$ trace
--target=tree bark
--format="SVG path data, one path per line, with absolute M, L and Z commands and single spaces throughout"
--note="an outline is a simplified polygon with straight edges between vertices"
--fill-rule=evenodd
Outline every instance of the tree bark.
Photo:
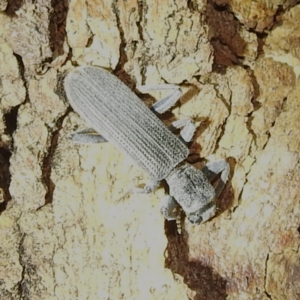
M 166 1 L 130 0 L 126 1 L 80 0 L 60 1 L 40 0 L 8 1 L 2 0 L 0 20 L 0 114 L 0 164 L 1 168 L 0 185 L 0 299 L 6 299 L 207 299 L 300 299 L 300 257 L 299 253 L 300 215 L 299 193 L 300 169 L 300 84 L 299 80 L 300 60 L 299 28 L 300 6 L 294 1 L 222 1 L 178 0 Z M 64 93 L 63 77 L 77 65 L 93 65 L 109 69 L 150 105 L 163 94 L 140 95 L 134 87 L 143 84 L 171 83 L 180 85 L 184 93 L 179 104 L 161 118 L 167 124 L 176 119 L 191 118 L 197 126 L 189 161 L 200 168 L 208 161 L 225 157 L 231 166 L 230 179 L 218 201 L 218 214 L 211 220 L 196 227 L 186 223 L 183 214 L 181 220 L 182 234 L 178 233 L 175 222 L 165 222 L 159 211 L 159 202 L 166 192 L 162 186 L 150 195 L 131 194 L 131 187 L 147 182 L 147 175 L 110 144 L 92 145 L 76 145 L 69 139 L 71 132 L 87 126 L 70 107 Z

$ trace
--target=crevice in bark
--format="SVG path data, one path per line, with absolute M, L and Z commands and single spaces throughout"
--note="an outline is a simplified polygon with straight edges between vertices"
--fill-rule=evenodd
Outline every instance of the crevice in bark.
M 2 212 L 5 211 L 7 205 L 7 201 L 4 200 L 4 201 L 0 203 L 0 216 Z
M 117 3 L 115 0 L 112 4 L 112 8 L 114 13 L 115 13 L 117 25 L 120 34 L 121 44 L 120 42 L 119 53 L 120 53 L 119 57 L 119 61 L 115 69 L 114 74 L 121 80 L 130 88 L 131 88 L 132 90 L 135 85 L 135 84 L 130 77 L 124 70 L 124 66 L 128 60 L 128 58 L 126 52 L 127 42 L 125 38 L 125 34 L 121 24 L 120 17 L 120 12 L 118 8 Z
M 264 285 L 265 293 L 268 299 L 272 299 L 271 295 L 267 292 L 267 285 L 266 287 L 267 283 L 268 269 L 268 265 L 269 255 L 268 253 L 265 261 L 265 272 L 264 281 Z
M 260 92 L 259 85 L 253 71 L 248 68 L 247 68 L 249 76 L 250 76 L 252 83 L 252 84 L 254 91 L 252 102 L 253 106 L 253 111 L 257 111 L 262 106 L 261 103 L 256 100 L 260 95 Z M 251 113 L 253 113 L 252 111 Z
M 282 25 L 282 17 L 284 13 L 289 9 L 287 8 L 288 9 L 284 9 L 283 5 L 278 5 L 276 12 L 274 15 L 273 20 L 274 20 L 272 24 L 267 28 L 270 30 L 272 30 L 276 28 L 277 27 Z
M 25 273 L 25 265 L 22 258 L 24 252 L 24 248 L 23 243 L 25 238 L 25 234 L 22 234 L 20 240 L 18 252 L 19 256 L 19 262 L 22 267 L 21 279 L 18 283 L 18 292 L 21 300 L 22 299 L 27 299 L 28 293 L 25 292 L 28 291 L 24 285 Z M 21 233 L 20 225 L 17 222 L 18 230 Z M 27 294 L 27 296 L 25 295 Z
M 57 148 L 59 135 L 61 128 L 62 130 L 62 125 L 65 118 L 71 111 L 71 110 L 70 106 L 66 111 L 64 115 L 59 118 L 56 124 L 56 128 L 57 128 L 52 134 L 51 140 L 49 148 L 48 153 L 44 158 L 42 166 L 42 173 L 43 175 L 42 180 L 47 190 L 45 197 L 45 204 L 42 206 L 37 209 L 39 210 L 45 205 L 52 203 L 53 198 L 53 194 L 55 187 L 54 183 L 51 179 L 51 167 L 54 155 Z
M 235 195 L 237 198 L 237 205 L 232 208 L 232 212 L 234 213 L 241 203 L 242 201 L 242 197 L 244 188 L 248 182 L 247 176 L 251 171 L 252 167 L 254 164 L 256 160 L 254 160 L 250 167 L 248 172 L 246 173 L 245 174 L 245 180 L 243 184 L 243 186 L 239 194 L 240 195 Z
M 220 65 L 226 66 L 235 65 L 243 65 L 242 59 L 245 58 L 239 54 L 243 53 L 243 49 L 245 48 L 246 44 L 245 40 L 239 34 L 241 26 L 242 26 L 233 13 L 229 11 L 227 6 L 218 6 L 210 0 L 207 6 L 206 16 L 207 24 L 211 33 L 211 39 L 210 43 L 214 49 L 214 58 L 213 67 Z M 219 28 L 225 20 L 227 26 L 223 28 Z
M 136 23 L 137 27 L 138 27 L 138 31 L 140 39 L 139 43 L 140 42 L 144 42 L 144 29 L 146 25 L 146 20 L 145 15 L 147 10 L 147 6 L 145 2 L 146 1 L 138 1 L 138 11 L 139 19 Z M 141 63 L 140 66 L 141 66 L 141 70 L 142 82 L 145 82 L 145 67 L 143 66 L 147 65 L 145 63 Z M 136 44 L 139 42 L 133 41 L 134 51 L 136 51 Z
M 52 60 L 64 53 L 63 46 L 65 40 L 66 34 L 66 20 L 69 4 L 69 0 L 51 0 L 52 11 L 50 15 L 49 29 L 49 33 L 50 45 L 52 52 Z
M 259 86 L 256 78 L 253 72 L 251 70 L 249 73 L 252 81 L 252 85 L 254 89 L 254 93 L 252 101 L 251 101 L 253 105 L 253 111 L 250 112 L 247 116 L 248 119 L 246 123 L 247 128 L 249 132 L 252 136 L 253 137 L 253 141 L 256 145 L 257 136 L 253 129 L 252 128 L 252 124 L 254 117 L 253 118 L 253 113 L 261 108 L 261 103 L 256 100 L 259 96 L 260 95 Z
M 14 107 L 9 111 L 11 112 L 6 113 L 4 116 L 6 128 L 5 133 L 11 136 L 15 131 L 17 128 L 17 120 L 18 112 L 20 105 Z
M 213 152 L 214 153 L 216 153 L 217 152 L 219 148 L 219 144 L 222 137 L 224 136 L 225 132 L 226 123 L 228 118 L 231 114 L 232 95 L 232 93 L 229 100 L 229 106 L 226 100 L 221 93 L 220 94 L 218 88 L 215 88 L 216 93 L 217 97 L 221 100 L 228 110 L 228 115 L 224 121 L 221 126 L 221 131 L 217 139 L 215 144 L 215 148 Z
M 264 55 L 264 50 L 263 50 L 265 43 L 266 38 L 268 35 L 267 33 L 263 32 L 261 33 L 253 31 L 256 34 L 257 38 L 258 45 L 257 52 L 257 58 Z M 249 32 L 252 32 L 252 30 L 249 30 Z
M 9 190 L 10 185 L 11 181 L 11 174 L 9 169 L 10 165 L 10 158 L 12 154 L 11 151 L 13 148 L 13 144 L 6 144 L 5 142 L 1 142 L 0 151 L 0 187 L 3 193 L 2 198 L 0 202 L 0 214 L 6 209 L 7 203 L 11 200 L 11 196 Z M 9 112 L 4 115 L 4 119 L 6 126 L 5 133 L 10 136 L 12 136 L 17 126 L 17 117 L 19 106 L 12 108 Z
M 11 153 L 7 148 L 1 147 L 0 148 L 0 189 L 1 187 L 3 193 L 1 198 L 0 201 L 0 214 L 6 209 L 7 203 L 11 200 L 11 196 L 9 190 L 9 188 L 11 180 L 11 175 L 9 170 Z
M 5 12 L 8 16 L 12 17 L 16 17 L 16 12 L 22 7 L 25 2 L 24 0 L 9 0 Z
M 227 281 L 214 271 L 213 268 L 200 261 L 191 261 L 189 258 L 189 249 L 186 240 L 186 233 L 183 228 L 183 233 L 178 235 L 176 223 L 175 221 L 165 221 L 165 232 L 168 239 L 168 243 L 165 256 L 166 256 L 165 265 L 168 268 L 174 273 L 180 274 L 184 279 L 184 283 L 187 284 L 190 289 L 196 292 L 194 300 L 208 299 L 221 300 L 225 300 L 227 296 L 226 289 L 226 285 Z
M 25 68 L 22 57 L 19 55 L 15 53 L 13 53 L 13 54 L 17 61 L 20 74 L 20 76 L 24 84 L 25 90 L 25 101 L 22 103 L 26 103 L 29 102 L 29 98 L 28 85 L 25 75 Z M 17 117 L 16 115 L 16 119 L 15 130 L 17 126 Z M 20 106 L 19 104 L 18 109 Z
M 10 159 L 14 145 L 13 143 L 13 139 L 10 140 L 12 141 L 7 143 L 1 140 L 0 147 L 0 188 L 2 191 L 0 202 L 0 215 L 6 209 L 7 203 L 11 200 L 11 196 L 9 190 L 10 185 L 11 181 L 11 174 L 9 169 L 10 167 Z M 5 128 L 5 132 L 8 136 L 12 137 L 14 133 L 17 128 L 17 120 L 18 112 L 20 105 L 13 107 L 8 112 L 4 114 L 3 118 L 6 126 Z M 14 54 L 18 63 L 20 73 L 20 77 L 21 77 L 24 83 L 25 89 L 26 90 L 25 101 L 28 99 L 28 92 L 25 77 L 24 65 L 22 59 L 18 54 Z
M 93 44 L 94 38 L 95 35 L 93 33 L 88 39 L 87 41 L 86 48 L 88 48 Z M 87 25 L 89 28 L 88 24 Z
M 275 126 L 276 122 L 277 119 L 284 110 L 284 106 L 287 100 L 287 97 L 284 97 L 278 114 L 273 122 L 272 122 L 270 127 L 265 133 L 268 137 L 268 138 L 267 142 L 263 145 L 262 150 L 264 150 L 268 144 L 268 141 L 269 143 L 271 136 L 271 132 L 270 134 L 271 129 Z
M 212 5 L 214 9 L 218 11 L 219 12 L 228 11 L 229 13 L 229 8 L 227 4 L 221 5 L 219 5 L 212 0 L 208 0 L 208 3 Z
M 187 2 L 187 6 L 190 11 L 193 12 L 198 10 L 198 7 L 197 2 L 196 4 L 194 0 L 188 0 Z
M 45 203 L 40 207 L 36 210 L 40 209 L 45 205 L 52 203 L 55 186 L 51 179 L 51 174 L 53 158 L 55 154 L 56 149 L 57 149 L 59 134 L 62 127 L 63 122 L 67 115 L 73 110 L 69 106 L 66 111 L 57 121 L 55 126 L 56 130 L 52 132 L 51 140 L 48 152 L 48 154 L 44 157 L 42 167 L 42 181 L 47 190 L 45 197 Z M 55 92 L 62 100 L 67 99 L 63 85 L 65 76 L 67 74 L 63 73 L 58 75 L 57 86 Z
M 138 1 L 138 11 L 139 19 L 136 23 L 136 24 L 138 28 L 139 38 L 140 36 L 141 41 L 145 40 L 144 39 L 143 32 L 144 29 L 142 25 L 141 25 L 144 20 L 144 13 L 143 15 L 144 8 L 143 10 L 144 6 L 144 4 L 141 0 L 139 3 Z

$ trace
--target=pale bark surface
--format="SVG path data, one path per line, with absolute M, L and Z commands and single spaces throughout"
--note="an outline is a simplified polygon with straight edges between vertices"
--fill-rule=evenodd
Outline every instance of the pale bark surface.
M 0 106 L 0 189 L 0 299 L 16 299 L 195 299 L 300 299 L 300 156 L 300 50 L 300 6 L 294 1 L 217 1 L 208 3 L 204 0 L 140 1 L 79 0 L 61 1 L 40 0 L 0 1 Z M 167 123 L 178 118 L 191 118 L 198 126 L 191 148 L 191 161 L 200 167 L 207 161 L 222 157 L 228 159 L 231 167 L 230 179 L 218 202 L 218 215 L 209 222 L 194 227 L 182 221 L 182 234 L 178 235 L 175 222 L 165 222 L 159 211 L 159 200 L 166 193 L 162 186 L 152 195 L 137 195 L 130 192 L 131 187 L 144 184 L 148 179 L 144 173 L 109 143 L 98 145 L 74 145 L 69 138 L 71 132 L 86 126 L 69 106 L 63 91 L 62 80 L 65 74 L 76 66 L 88 64 L 110 69 L 133 90 L 138 84 L 170 82 L 180 85 L 185 94 L 177 105 L 162 118 Z M 160 97 L 160 93 L 153 93 L 151 97 L 139 94 L 148 105 Z

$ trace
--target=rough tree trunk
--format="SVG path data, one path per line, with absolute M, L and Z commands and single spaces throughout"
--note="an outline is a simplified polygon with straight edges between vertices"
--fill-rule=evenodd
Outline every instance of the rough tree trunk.
M 0 299 L 180 299 L 300 299 L 300 207 L 299 203 L 300 185 L 300 83 L 298 79 L 300 70 L 300 6 L 294 1 L 239 1 L 171 0 L 167 1 L 133 0 L 122 1 L 84 0 L 57 1 L 53 0 L 0 0 L 0 33 L 0 135 L 1 196 L 0 201 Z M 162 186 L 153 195 L 136 195 L 129 192 L 131 187 L 147 182 L 147 176 L 110 144 L 82 146 L 75 145 L 68 139 L 71 132 L 85 125 L 69 106 L 63 91 L 62 81 L 65 74 L 76 66 L 87 64 L 109 68 L 134 91 L 137 84 L 169 82 L 179 84 L 185 93 L 179 104 L 162 118 L 167 123 L 176 118 L 192 118 L 198 125 L 191 152 L 199 165 L 219 157 L 227 158 L 231 167 L 230 180 L 218 202 L 219 211 L 216 217 L 203 225 L 193 227 L 182 220 L 182 234 L 178 235 L 174 222 L 165 222 L 159 211 L 159 200 L 165 193 Z M 140 95 L 149 105 L 161 96 L 156 92 L 152 97 Z

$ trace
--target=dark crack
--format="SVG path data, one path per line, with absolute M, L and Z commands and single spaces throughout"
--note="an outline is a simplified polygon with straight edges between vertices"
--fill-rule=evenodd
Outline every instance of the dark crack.
M 190 11 L 193 12 L 198 10 L 198 5 L 196 1 L 194 0 L 188 0 L 187 2 L 187 6 Z
M 270 25 L 263 29 L 265 30 L 269 30 L 269 31 L 273 30 L 278 27 L 282 25 L 283 21 L 282 22 L 283 16 L 288 10 L 288 8 L 286 9 L 282 6 L 284 5 L 279 5 L 278 4 L 277 9 L 273 17 L 273 21 Z M 294 5 L 290 6 L 293 7 Z M 297 2 L 299 2 L 298 0 Z
M 0 187 L 2 190 L 2 195 L 0 205 L 0 214 L 6 209 L 7 203 L 11 200 L 11 196 L 9 190 L 9 188 L 11 180 L 11 175 L 9 170 L 11 153 L 7 148 L 1 147 L 0 148 Z
M 57 148 L 59 135 L 63 122 L 67 115 L 71 112 L 71 108 L 69 107 L 66 111 L 64 115 L 60 117 L 56 123 L 56 127 L 57 129 L 52 133 L 51 140 L 49 148 L 48 153 L 44 158 L 42 166 L 42 173 L 43 175 L 42 179 L 43 183 L 47 190 L 45 197 L 45 205 L 52 203 L 53 198 L 53 194 L 55 187 L 54 183 L 51 179 L 51 172 L 52 168 L 51 168 L 54 155 Z
M 15 131 L 17 128 L 17 121 L 18 111 L 20 106 L 15 106 L 17 107 L 13 107 L 9 112 L 4 115 L 4 117 L 6 128 L 5 133 L 11 136 L 12 136 Z
M 211 44 L 214 49 L 214 59 L 213 68 L 219 65 L 227 66 L 234 65 L 241 65 L 244 58 L 243 56 L 246 43 L 244 39 L 240 34 L 240 30 L 242 26 L 236 18 L 234 14 L 228 10 L 227 6 L 218 6 L 210 1 L 209 0 L 207 7 L 206 16 L 207 24 L 211 33 Z
M 54 130 L 51 136 L 51 140 L 47 155 L 44 157 L 42 167 L 42 175 L 43 173 L 42 181 L 47 190 L 45 197 L 45 203 L 42 207 L 48 203 L 52 203 L 55 186 L 51 178 L 52 165 L 55 153 L 57 148 L 59 135 L 62 128 L 63 122 L 67 115 L 73 110 L 69 106 L 66 111 L 57 121 L 55 126 L 56 130 Z M 58 96 L 62 99 L 66 99 L 65 91 L 63 85 L 65 74 L 61 74 L 58 78 L 58 83 L 55 91 Z M 39 210 L 41 208 L 41 207 L 37 209 Z
M 138 11 L 139 19 L 136 23 L 137 27 L 138 27 L 138 31 L 140 39 L 143 41 L 144 39 L 143 31 L 144 29 L 142 25 L 140 24 L 142 24 L 144 20 L 144 16 L 143 12 L 144 8 L 144 4 L 141 0 L 141 2 L 138 2 Z
M 127 42 L 125 38 L 125 34 L 121 24 L 120 17 L 120 12 L 118 8 L 117 3 L 115 0 L 112 5 L 112 8 L 114 13 L 116 17 L 116 21 L 117 25 L 120 35 L 120 39 L 121 41 L 119 49 L 119 61 L 115 69 L 114 74 L 128 86 L 132 89 L 134 85 L 133 81 L 132 80 L 128 74 L 124 71 L 124 65 L 128 62 L 128 58 L 126 52 Z
M 9 190 L 10 185 L 11 181 L 10 164 L 10 158 L 12 154 L 11 152 L 13 148 L 13 142 L 9 143 L 6 143 L 2 141 L 0 143 L 0 187 L 2 190 L 2 202 L 0 202 L 0 214 L 6 209 L 7 203 L 11 200 L 11 196 Z M 12 108 L 9 112 L 4 115 L 4 119 L 6 127 L 5 130 L 5 134 L 12 136 L 15 131 L 17 127 L 17 118 L 19 106 L 15 106 L 17 107 Z
M 4 114 L 3 119 L 5 123 L 5 134 L 11 137 L 11 141 L 0 141 L 0 188 L 2 191 L 2 195 L 0 195 L 0 215 L 6 209 L 7 203 L 11 200 L 11 196 L 9 190 L 10 185 L 11 181 L 10 164 L 10 160 L 14 146 L 13 139 L 13 135 L 17 128 L 17 120 L 18 112 L 20 105 L 8 109 L 10 110 Z M 25 87 L 26 92 L 25 99 L 25 103 L 28 99 L 28 92 L 24 73 L 25 75 L 24 65 L 21 56 L 14 54 L 18 64 L 20 75 Z
M 231 114 L 232 96 L 232 92 L 231 94 L 229 100 L 228 98 L 229 106 L 226 100 L 220 92 L 219 94 L 219 89 L 217 88 L 215 88 L 216 94 L 217 96 L 222 102 L 228 110 L 228 115 L 220 126 L 220 132 L 219 136 L 218 136 L 215 144 L 215 148 L 213 152 L 214 153 L 216 153 L 218 151 L 220 142 L 223 137 L 224 137 L 227 120 Z
M 268 299 L 272 299 L 271 295 L 267 292 L 267 283 L 268 269 L 268 265 L 269 255 L 268 253 L 265 261 L 265 267 L 264 282 L 264 287 L 265 291 L 264 291 Z
M 213 6 L 214 9 L 219 12 L 230 12 L 230 8 L 228 4 L 227 3 L 223 4 L 218 4 L 212 0 L 208 0 L 208 3 Z
M 264 54 L 264 49 L 266 37 L 268 36 L 268 34 L 264 32 L 260 33 L 259 33 L 252 31 L 255 33 L 256 33 L 258 45 L 257 52 L 257 57 L 263 56 Z M 249 32 L 253 32 L 250 30 L 249 30 Z
M 9 0 L 5 11 L 6 14 L 11 17 L 16 17 L 16 12 L 22 7 L 25 2 L 24 0 Z
M 20 77 L 22 80 L 24 84 L 25 90 L 25 101 L 21 104 L 29 102 L 29 101 L 28 83 L 25 76 L 26 73 L 24 64 L 23 60 L 21 56 L 15 53 L 13 53 L 13 54 L 16 59 L 17 60 Z M 15 125 L 12 124 L 12 121 L 9 120 L 9 126 L 11 126 L 11 130 L 13 127 L 15 131 L 17 128 L 17 111 L 16 114 Z M 19 109 L 20 105 L 16 107 Z M 10 133 L 13 134 L 13 132 Z
M 253 117 L 253 113 L 257 111 L 262 107 L 261 103 L 256 100 L 259 97 L 260 93 L 259 85 L 253 71 L 249 71 L 248 73 L 251 79 L 252 84 L 254 91 L 253 97 L 251 102 L 253 106 L 253 111 L 252 111 L 247 115 L 247 119 L 248 118 L 246 123 L 247 129 L 252 136 L 253 140 L 253 141 L 256 145 L 257 140 L 257 136 L 253 129 L 252 128 Z
M 23 214 L 21 214 L 16 223 L 17 225 L 18 231 L 20 234 L 21 235 L 18 249 L 19 259 L 19 263 L 22 267 L 21 279 L 18 283 L 18 291 L 20 298 L 20 299 L 24 299 L 25 293 L 26 288 L 24 288 L 24 284 L 25 276 L 26 269 L 24 261 L 23 262 L 24 247 L 23 245 L 25 237 L 25 233 L 22 233 L 21 230 L 20 226 L 19 221 L 22 215 Z
M 20 74 L 20 76 L 22 80 L 24 83 L 25 88 L 26 90 L 26 94 L 25 99 L 28 100 L 29 98 L 28 93 L 27 82 L 25 78 L 25 68 L 22 57 L 18 54 L 17 53 L 13 53 L 13 54 L 17 61 Z
M 52 11 L 50 15 L 49 30 L 50 46 L 52 51 L 52 55 L 53 59 L 63 54 L 64 52 L 63 46 L 66 36 L 66 19 L 69 6 L 69 0 L 51 0 Z

